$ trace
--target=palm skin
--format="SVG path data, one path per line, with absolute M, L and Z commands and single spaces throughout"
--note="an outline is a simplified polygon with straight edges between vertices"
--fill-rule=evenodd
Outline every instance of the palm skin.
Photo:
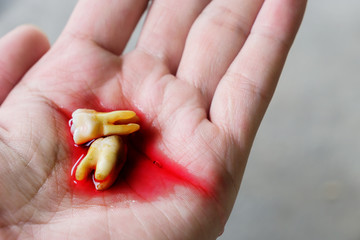
M 5 123 L 8 128 L 17 130 L 13 132 L 5 132 L 2 138 L 28 147 L 23 150 L 8 146 L 15 156 L 12 158 L 24 160 L 24 165 L 18 169 L 13 179 L 8 178 L 10 199 L 24 200 L 14 206 L 13 211 L 20 207 L 37 209 L 35 213 L 22 217 L 34 219 L 36 223 L 49 223 L 57 217 L 54 211 L 68 212 L 63 220 L 73 218 L 69 224 L 62 222 L 58 227 L 61 234 L 71 228 L 77 229 L 79 238 L 83 236 L 85 229 L 91 226 L 101 236 L 117 232 L 131 229 L 138 234 L 147 222 L 142 222 L 145 217 L 149 225 L 156 223 L 162 225 L 171 224 L 174 231 L 181 222 L 177 220 L 178 216 L 171 216 L 171 212 L 178 208 L 189 218 L 196 211 L 203 212 L 214 199 L 203 199 L 201 191 L 187 182 L 176 181 L 180 189 L 174 189 L 173 183 L 165 183 L 161 181 L 171 180 L 168 176 L 165 158 L 158 159 L 163 166 L 159 171 L 152 163 L 155 159 L 150 159 L 149 164 L 140 161 L 147 161 L 136 154 L 128 160 L 134 162 L 129 176 L 120 179 L 117 188 L 125 188 L 114 195 L 110 190 L 103 193 L 97 193 L 90 197 L 77 195 L 76 189 L 72 190 L 68 182 L 73 157 L 70 136 L 67 124 L 69 113 L 76 109 L 85 107 L 99 109 L 109 105 L 100 101 L 106 97 L 114 109 L 136 109 L 142 116 L 142 126 L 151 126 L 151 150 L 167 149 L 164 155 L 175 155 L 168 158 L 185 168 L 193 159 L 188 156 L 176 159 L 179 150 L 195 155 L 192 141 L 194 132 L 204 120 L 208 124 L 205 112 L 197 105 L 199 113 L 191 113 L 193 109 L 185 110 L 184 115 L 177 121 L 167 113 L 158 110 L 163 108 L 164 96 L 161 96 L 163 86 L 150 85 L 139 93 L 135 90 L 142 86 L 135 85 L 128 88 L 123 87 L 126 83 L 121 75 L 125 70 L 126 57 L 122 59 L 112 56 L 96 46 L 85 46 L 79 43 L 78 50 L 72 58 L 76 64 L 71 62 L 69 66 L 64 66 L 66 77 L 61 74 L 64 70 L 57 68 L 57 60 L 51 66 L 51 52 L 44 58 L 45 70 L 29 74 L 29 83 L 26 76 L 23 81 L 24 86 L 12 91 L 17 96 L 13 103 L 10 96 L 9 103 L 12 107 L 5 113 L 13 118 L 6 117 L 9 123 Z M 215 172 L 215 168 L 222 168 L 216 164 L 215 159 L 203 159 L 211 166 L 209 170 Z M 19 127 L 23 122 L 14 119 L 22 119 L 33 123 L 29 128 Z M 147 196 L 148 186 L 158 192 L 158 196 Z M 168 206 L 177 203 L 179 195 L 185 203 L 185 206 Z M 198 178 L 210 177 L 217 178 L 212 174 L 199 171 L 193 174 L 207 174 Z M 83 54 L 88 55 L 89 62 L 76 61 Z M 21 195 L 12 195 L 15 185 L 20 189 Z M 189 228 L 196 219 L 184 223 L 183 228 Z M 165 231 L 153 225 L 151 231 Z M 188 99 L 177 99 L 176 104 L 181 104 Z M 24 185 L 25 180 L 32 183 L 32 186 Z M 150 183 L 142 179 L 151 176 Z M 141 63 L 142 57 L 132 60 Z M 155 120 L 160 116 L 164 116 L 164 120 Z M 142 79 L 127 79 L 132 82 Z M 181 130 L 181 135 L 172 133 Z M 78 69 L 93 69 L 90 71 L 83 71 Z M 185 209 L 186 205 L 190 205 L 192 209 Z M 28 152 L 33 152 L 32 156 L 27 156 Z M 155 82 L 160 79 L 147 79 Z M 165 177 L 158 176 L 164 172 Z M 69 76 L 67 72 L 72 73 L 73 77 Z M 141 154 L 150 155 L 147 151 Z M 131 104 L 125 99 L 131 99 Z M 142 183 L 147 186 L 137 186 Z M 173 217 L 173 223 L 168 223 Z M 45 217 L 48 213 L 53 216 Z M 37 67 L 42 68 L 40 62 Z M 82 79 L 76 77 L 78 73 Z M 21 92 L 26 88 L 26 93 Z M 143 109 L 143 113 L 137 109 Z M 204 146 L 209 152 L 208 146 Z M 213 213 L 209 217 L 214 218 Z M 190 144 L 191 148 L 186 149 Z
M 221 233 L 234 203 L 253 138 L 268 103 L 261 96 L 252 108 L 238 106 L 244 105 L 245 97 L 251 99 L 251 94 L 236 91 L 225 94 L 233 83 L 234 77 L 243 73 L 231 74 L 212 89 L 205 90 L 196 84 L 184 80 L 182 71 L 187 65 L 176 58 L 174 53 L 168 62 L 141 47 L 141 41 L 147 40 L 144 34 L 137 48 L 130 53 L 119 57 L 117 51 L 75 31 L 75 21 L 70 21 L 67 28 L 54 46 L 28 71 L 8 94 L 0 109 L 0 160 L 2 166 L 0 180 L 0 234 L 6 238 L 65 239 L 214 239 Z M 113 188 L 103 192 L 85 191 L 73 183 L 70 174 L 74 160 L 78 157 L 74 151 L 68 124 L 71 112 L 79 108 L 91 108 L 99 111 L 127 109 L 136 111 L 141 120 L 141 131 L 128 138 L 128 161 Z M 287 49 L 276 58 L 278 62 L 274 67 L 266 61 L 259 64 L 277 74 L 263 76 L 276 83 Z M 305 1 L 298 13 L 288 16 L 294 23 L 286 30 L 287 41 L 291 43 L 300 21 Z M 274 84 L 268 83 L 265 92 L 273 92 Z M 81 13 L 81 2 L 73 15 Z M 229 58 L 225 71 L 235 56 Z M 232 106 L 235 100 L 239 102 Z

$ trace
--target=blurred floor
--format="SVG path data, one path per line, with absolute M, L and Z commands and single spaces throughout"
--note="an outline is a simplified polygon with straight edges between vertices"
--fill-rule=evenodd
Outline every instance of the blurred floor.
M 282 239 L 301 240 L 307 239 L 326 240 L 360 240 L 360 136 L 360 13 L 360 0 L 317 0 L 309 2 L 304 22 L 290 54 L 276 93 L 257 136 L 234 210 L 220 240 L 240 239 L 245 240 L 259 239 L 276 240 Z M 0 0 L 0 36 L 4 34 L 19 24 L 30 23 L 37 25 L 45 32 L 53 43 L 61 31 L 76 2 L 75 0 L 54 0 L 50 1 L 32 0 Z M 136 36 L 129 45 L 134 46 Z

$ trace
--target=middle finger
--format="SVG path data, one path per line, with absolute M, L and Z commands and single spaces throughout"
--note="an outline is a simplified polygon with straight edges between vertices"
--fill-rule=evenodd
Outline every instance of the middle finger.
M 176 72 L 183 50 L 185 44 L 185 40 L 188 34 L 190 28 L 196 18 L 210 0 L 184 0 L 180 1 L 176 0 L 154 0 L 147 17 L 137 45 L 137 49 L 142 51 L 158 60 L 166 65 L 172 73 Z

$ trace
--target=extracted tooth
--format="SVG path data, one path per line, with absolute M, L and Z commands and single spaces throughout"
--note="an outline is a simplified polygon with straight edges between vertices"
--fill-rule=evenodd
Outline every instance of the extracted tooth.
M 73 135 L 74 142 L 77 144 L 82 144 L 97 138 L 105 136 L 116 135 L 126 135 L 134 132 L 139 130 L 140 126 L 135 123 L 139 120 L 135 112 L 131 111 L 115 111 L 107 113 L 101 112 L 96 112 L 95 110 L 85 109 L 79 109 L 74 111 L 72 115 L 72 122 L 71 131 Z
M 96 140 L 92 143 L 86 156 L 81 161 L 76 170 L 75 176 L 76 180 L 81 181 L 88 177 L 91 172 L 95 169 L 94 180 L 95 186 L 97 190 L 104 190 L 112 185 L 115 181 L 125 161 L 126 151 L 122 138 L 119 136 L 109 136 L 104 138 L 100 138 Z

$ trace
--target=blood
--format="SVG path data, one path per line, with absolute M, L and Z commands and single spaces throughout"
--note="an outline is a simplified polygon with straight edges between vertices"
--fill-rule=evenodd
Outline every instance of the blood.
M 134 149 L 129 152 L 127 164 L 121 177 L 124 177 L 129 185 L 142 199 L 151 200 L 157 199 L 159 197 L 165 197 L 175 193 L 176 189 L 179 189 L 179 187 L 190 188 L 206 195 L 208 194 L 199 179 L 190 174 L 185 168 L 174 162 L 159 151 L 154 148 L 152 152 L 147 152 L 147 155 L 138 152 Z
M 69 144 L 71 146 L 72 156 L 71 179 L 70 183 L 73 194 L 79 197 L 84 197 L 87 199 L 90 197 L 103 197 L 104 193 L 108 197 L 139 201 L 150 201 L 173 194 L 180 188 L 177 187 L 191 188 L 205 195 L 213 195 L 209 187 L 204 185 L 200 179 L 189 173 L 187 169 L 170 159 L 156 146 L 157 134 L 154 130 L 147 128 L 145 124 L 141 124 L 142 128 L 139 133 L 135 133 L 128 139 L 128 151 L 125 163 L 120 173 L 116 182 L 108 189 L 104 191 L 97 191 L 94 185 L 98 184 L 94 177 L 90 176 L 86 179 L 78 182 L 75 178 L 75 171 L 82 158 L 86 155 L 89 145 L 77 146 L 71 138 Z M 68 124 L 71 128 L 71 119 Z

